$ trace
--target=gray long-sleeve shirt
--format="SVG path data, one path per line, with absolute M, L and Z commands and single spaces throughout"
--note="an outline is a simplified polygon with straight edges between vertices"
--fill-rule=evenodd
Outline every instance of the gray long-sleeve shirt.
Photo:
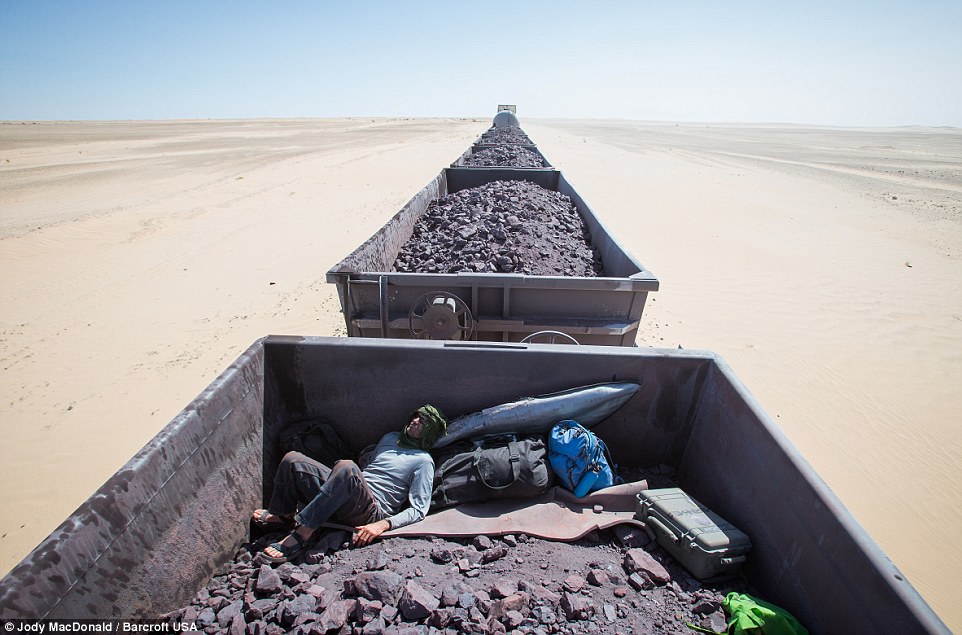
M 423 450 L 398 447 L 400 432 L 393 432 L 384 435 L 377 445 L 368 464 L 363 471 L 364 478 L 370 488 L 379 509 L 389 520 L 392 528 L 398 528 L 417 522 L 425 517 L 430 506 L 435 467 L 433 459 L 429 453 Z M 405 503 L 409 503 L 409 507 L 405 507 Z

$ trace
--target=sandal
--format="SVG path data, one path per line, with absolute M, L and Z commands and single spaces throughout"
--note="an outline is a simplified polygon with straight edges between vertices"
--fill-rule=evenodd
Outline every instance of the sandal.
M 283 541 L 272 543 L 266 548 L 271 548 L 281 553 L 280 557 L 269 556 L 263 549 L 258 555 L 258 558 L 271 564 L 280 564 L 290 562 L 305 552 L 308 548 L 308 542 L 310 538 L 302 538 L 298 532 L 295 531 L 290 534 L 295 540 L 297 544 L 290 546 L 286 546 L 282 544 Z
M 272 514 L 265 509 L 257 509 L 251 517 L 251 523 L 262 529 L 272 530 L 277 529 L 289 529 L 294 527 L 294 522 L 292 518 L 288 518 Z M 269 520 L 264 520 L 266 516 Z

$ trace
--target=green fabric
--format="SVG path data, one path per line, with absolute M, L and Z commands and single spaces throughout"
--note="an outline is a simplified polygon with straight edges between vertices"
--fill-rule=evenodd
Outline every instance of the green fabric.
M 427 450 L 431 449 L 438 438 L 445 434 L 447 426 L 447 420 L 441 411 L 432 405 L 425 405 L 408 415 L 408 423 L 415 415 L 420 415 L 423 426 L 421 436 L 418 440 L 410 437 L 407 432 L 407 425 L 402 429 L 399 445 L 403 447 Z
M 730 616 L 728 627 L 728 635 L 808 635 L 808 631 L 790 614 L 782 608 L 755 598 L 749 595 L 732 592 L 726 596 L 723 606 Z

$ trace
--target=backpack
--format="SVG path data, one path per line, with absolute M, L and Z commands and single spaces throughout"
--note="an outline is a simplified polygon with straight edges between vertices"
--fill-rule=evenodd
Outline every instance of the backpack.
M 606 444 L 592 432 L 573 420 L 563 420 L 552 428 L 549 438 L 549 460 L 552 468 L 562 485 L 580 497 L 620 482 L 615 472 L 616 466 L 605 457 L 609 455 Z
M 321 463 L 330 468 L 339 460 L 352 458 L 353 454 L 332 425 L 319 419 L 296 422 L 288 425 L 280 432 L 279 439 L 280 446 L 284 452 L 297 451 Z
M 540 435 L 517 437 L 511 433 L 477 438 L 445 447 L 442 452 L 435 453 L 436 466 L 431 508 L 435 509 L 459 504 L 493 499 L 534 497 L 545 492 L 552 486 L 553 474 L 547 463 L 547 450 L 544 438 Z

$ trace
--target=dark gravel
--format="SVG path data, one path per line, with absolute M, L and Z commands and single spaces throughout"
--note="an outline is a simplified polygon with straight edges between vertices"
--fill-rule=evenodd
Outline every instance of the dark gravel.
M 393 271 L 413 273 L 499 272 L 534 275 L 593 277 L 604 274 L 600 256 L 592 249 L 587 228 L 568 197 L 526 181 L 497 181 L 450 194 L 432 203 L 416 223 L 412 237 L 401 249 L 393 266 Z
M 511 126 L 503 126 L 501 127 L 493 126 L 480 136 L 480 143 L 484 144 L 499 145 L 505 144 L 510 145 L 522 144 L 523 145 L 534 145 L 528 136 L 519 128 Z
M 347 549 L 348 533 L 332 529 L 321 536 L 316 547 L 294 563 L 273 567 L 259 562 L 256 553 L 283 534 L 267 535 L 243 546 L 225 572 L 218 575 L 189 604 L 162 617 L 172 622 L 194 623 L 208 634 L 244 635 L 397 633 L 689 633 L 686 622 L 719 631 L 726 629 L 721 602 L 729 591 L 756 593 L 739 578 L 708 584 L 694 579 L 640 530 L 621 526 L 570 543 L 550 542 L 523 535 L 450 540 L 438 538 L 386 538 L 364 548 Z M 672 486 L 671 468 L 657 468 L 647 474 L 651 487 Z
M 466 158 L 462 165 L 480 167 L 492 167 L 499 166 L 529 168 L 537 168 L 544 167 L 544 162 L 541 156 L 522 146 L 503 145 L 484 149 L 473 153 Z

